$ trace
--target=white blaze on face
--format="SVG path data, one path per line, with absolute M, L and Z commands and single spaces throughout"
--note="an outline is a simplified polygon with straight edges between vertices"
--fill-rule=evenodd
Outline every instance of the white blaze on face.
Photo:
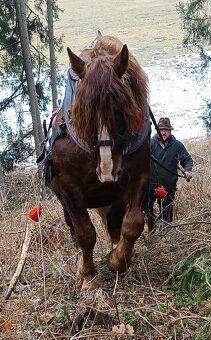
M 109 182 L 114 181 L 114 178 L 112 173 L 113 169 L 113 162 L 112 157 L 111 146 L 100 146 L 99 149 L 99 156 L 100 158 L 99 163 L 100 161 L 99 167 L 100 169 L 99 178 L 101 182 Z M 110 140 L 110 135 L 109 137 L 108 132 L 105 126 L 104 126 L 101 132 L 98 136 L 98 139 L 99 141 L 104 140 Z

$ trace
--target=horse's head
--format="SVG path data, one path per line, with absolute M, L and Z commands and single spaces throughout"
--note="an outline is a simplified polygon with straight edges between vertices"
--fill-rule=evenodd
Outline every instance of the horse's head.
M 107 51 L 96 53 L 96 49 L 94 55 L 88 62 L 75 55 L 68 47 L 68 53 L 72 68 L 77 75 L 79 76 L 80 80 L 71 117 L 78 137 L 84 140 L 95 152 L 97 156 L 97 165 L 96 172 L 98 177 L 101 182 L 110 182 L 117 181 L 123 172 L 122 165 L 122 158 L 125 151 L 129 145 L 132 132 L 136 129 L 137 117 L 140 117 L 140 110 L 134 97 L 131 89 L 128 83 L 124 81 L 126 72 L 128 67 L 129 57 L 128 47 L 125 44 L 117 55 L 113 56 Z

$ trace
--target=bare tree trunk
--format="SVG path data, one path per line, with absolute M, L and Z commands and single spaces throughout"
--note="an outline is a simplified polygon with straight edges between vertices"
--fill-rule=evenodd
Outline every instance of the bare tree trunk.
M 21 44 L 24 62 L 25 71 L 26 73 L 27 85 L 29 97 L 30 109 L 32 117 L 33 132 L 35 144 L 36 155 L 38 156 L 40 153 L 40 144 L 43 139 L 42 127 L 41 122 L 39 109 L 38 104 L 37 97 L 34 80 L 33 71 L 32 60 L 30 50 L 30 45 L 27 26 L 26 8 L 24 0 L 14 0 L 15 5 L 17 18 L 19 29 Z
M 51 80 L 52 98 L 53 108 L 56 108 L 57 106 L 57 99 L 58 95 L 57 90 L 57 79 L 56 66 L 55 47 L 55 43 L 53 25 L 53 0 L 47 0 L 47 8 L 48 28 L 49 45 L 50 57 L 50 62 Z
M 4 183 L 4 177 L 2 169 L 1 160 L 0 162 L 0 207 L 2 204 L 3 206 L 5 202 L 6 204 L 7 198 L 7 196 Z

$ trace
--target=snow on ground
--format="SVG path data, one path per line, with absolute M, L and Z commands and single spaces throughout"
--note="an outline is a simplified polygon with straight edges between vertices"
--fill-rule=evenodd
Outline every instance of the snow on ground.
M 201 74 L 194 71 L 195 67 L 200 63 L 198 54 L 193 54 L 191 55 L 175 57 L 171 59 L 158 61 L 151 65 L 144 68 L 149 77 L 150 91 L 150 105 L 157 121 L 161 117 L 169 117 L 175 130 L 173 132 L 178 139 L 186 139 L 199 137 L 207 135 L 200 117 L 206 109 L 207 100 L 210 100 L 211 84 L 210 73 L 208 73 L 203 77 Z

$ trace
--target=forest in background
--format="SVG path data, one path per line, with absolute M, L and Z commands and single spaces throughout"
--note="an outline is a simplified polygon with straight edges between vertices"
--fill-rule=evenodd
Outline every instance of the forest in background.
M 2 294 L 0 305 L 0 337 L 5 340 L 52 339 L 157 339 L 181 339 L 208 340 L 211 336 L 211 295 L 210 291 L 211 281 L 210 231 L 211 211 L 210 165 L 211 161 L 210 138 L 199 140 L 187 140 L 186 144 L 193 155 L 195 162 L 192 183 L 180 181 L 175 204 L 175 221 L 170 225 L 161 222 L 157 232 L 150 237 L 147 247 L 141 238 L 136 245 L 134 261 L 129 271 L 119 276 L 109 273 L 104 259 L 110 247 L 100 219 L 94 212 L 90 213 L 97 230 L 98 238 L 94 257 L 99 272 L 100 288 L 94 295 L 80 296 L 80 286 L 76 274 L 76 252 L 67 227 L 64 221 L 62 210 L 55 197 L 49 191 L 43 203 L 43 214 L 37 224 L 28 219 L 27 213 L 39 200 L 39 183 L 37 171 L 31 168 L 16 168 L 12 171 L 3 173 L 3 182 L 6 199 L 1 206 L 0 221 L 0 287 Z M 145 45 L 146 56 L 156 56 L 162 44 L 162 48 L 174 45 L 175 39 L 183 35 L 177 28 L 180 24 L 175 7 L 177 1 L 142 1 L 141 6 L 140 17 L 135 16 L 133 22 L 141 23 L 136 30 L 136 35 L 140 42 L 147 37 Z M 87 2 L 73 2 L 74 7 L 70 8 L 70 3 L 58 1 L 58 5 L 64 4 L 60 29 L 59 22 L 55 23 L 56 33 L 64 33 L 67 26 L 71 30 L 71 15 L 75 16 L 75 23 L 72 27 L 73 36 L 67 32 L 64 43 L 78 51 L 92 36 L 94 31 L 100 22 L 103 33 L 113 33 L 114 28 L 111 24 L 112 18 L 109 14 L 109 8 L 114 11 L 114 3 L 105 1 L 100 9 L 92 0 L 88 9 Z M 27 227 L 31 232 L 31 241 L 24 269 L 10 297 L 5 303 L 4 298 L 19 260 Z M 119 12 L 122 16 L 113 23 L 119 25 L 115 32 L 120 38 L 133 31 L 127 14 L 132 12 L 134 5 L 137 12 L 139 0 L 132 5 L 122 0 Z M 11 74 L 16 70 L 22 87 L 15 85 L 13 93 L 17 94 L 16 89 L 21 89 L 21 99 L 28 95 L 24 63 L 18 59 Z M 3 2 L 0 7 L 2 11 L 4 4 L 9 5 L 8 13 L 4 11 L 0 12 L 0 18 L 11 22 L 6 15 L 13 13 L 12 22 L 16 23 L 14 8 L 15 1 Z M 196 21 L 195 14 L 189 15 L 195 6 L 209 5 L 211 1 L 190 1 L 190 7 L 184 12 Z M 6 58 L 1 58 L 1 72 L 5 75 Z M 96 23 L 90 28 L 90 12 L 95 14 Z M 47 32 L 41 24 L 40 33 L 48 48 L 48 42 L 42 34 Z M 136 41 L 130 35 L 130 48 L 137 48 Z M 31 27 L 37 29 L 35 24 L 39 24 L 39 18 L 35 15 Z M 11 30 L 13 39 L 17 31 L 17 25 L 13 25 Z M 209 62 L 200 48 L 205 65 Z M 146 27 L 147 31 L 140 35 L 140 28 Z M 176 47 L 167 53 L 179 53 Z M 200 37 L 191 34 L 188 38 L 199 39 Z M 158 37 L 157 28 L 160 20 L 161 26 Z M 19 145 L 17 149 L 22 156 L 23 152 Z M 79 10 L 83 8 L 87 10 L 85 15 Z M 167 37 L 171 38 L 173 43 L 167 43 Z M 37 5 L 44 4 L 45 9 L 45 2 L 37 1 Z M 31 48 L 34 56 L 35 49 L 32 43 Z M 84 31 L 80 29 L 83 20 Z M 21 55 L 20 45 L 17 53 Z M 104 20 L 107 12 L 109 18 Z M 63 60 L 65 51 L 61 54 Z M 169 15 L 169 22 L 165 14 Z

